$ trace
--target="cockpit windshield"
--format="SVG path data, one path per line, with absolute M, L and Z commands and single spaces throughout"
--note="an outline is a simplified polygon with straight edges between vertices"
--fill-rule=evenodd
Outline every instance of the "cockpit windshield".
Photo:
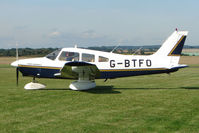
M 61 49 L 59 49 L 47 55 L 46 58 L 53 60 L 55 60 L 59 53 L 60 53 Z

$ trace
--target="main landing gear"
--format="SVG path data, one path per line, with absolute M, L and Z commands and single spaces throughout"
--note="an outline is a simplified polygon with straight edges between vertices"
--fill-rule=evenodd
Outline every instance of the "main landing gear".
M 73 82 L 69 85 L 69 88 L 73 90 L 87 90 L 93 88 L 97 87 L 96 86 L 96 82 L 95 84 L 94 80 L 91 80 L 91 76 L 89 74 L 89 72 L 88 72 L 83 69 L 79 69 L 76 67 L 71 68 L 78 73 L 79 73 L 78 78 L 78 80 Z
M 96 86 L 96 83 L 94 81 L 86 80 L 79 80 L 72 82 L 69 86 L 70 89 L 75 90 L 87 90 L 93 88 L 97 87 Z

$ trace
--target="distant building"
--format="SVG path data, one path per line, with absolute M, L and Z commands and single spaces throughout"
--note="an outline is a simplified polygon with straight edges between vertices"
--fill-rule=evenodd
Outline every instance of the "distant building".
M 182 53 L 183 55 L 192 56 L 199 56 L 199 49 L 183 49 Z

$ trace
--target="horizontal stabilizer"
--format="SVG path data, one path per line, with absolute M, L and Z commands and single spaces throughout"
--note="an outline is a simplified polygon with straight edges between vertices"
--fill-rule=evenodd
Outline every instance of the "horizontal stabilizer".
M 178 64 L 177 66 L 173 66 L 172 68 L 169 69 L 179 69 L 189 67 L 188 65 L 183 64 Z

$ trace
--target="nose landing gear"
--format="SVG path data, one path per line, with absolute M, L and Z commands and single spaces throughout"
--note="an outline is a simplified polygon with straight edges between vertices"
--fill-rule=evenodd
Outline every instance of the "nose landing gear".
M 33 77 L 33 81 L 29 83 L 24 86 L 24 89 L 29 90 L 31 90 L 42 89 L 46 87 L 44 84 L 38 83 L 35 79 L 35 77 Z

